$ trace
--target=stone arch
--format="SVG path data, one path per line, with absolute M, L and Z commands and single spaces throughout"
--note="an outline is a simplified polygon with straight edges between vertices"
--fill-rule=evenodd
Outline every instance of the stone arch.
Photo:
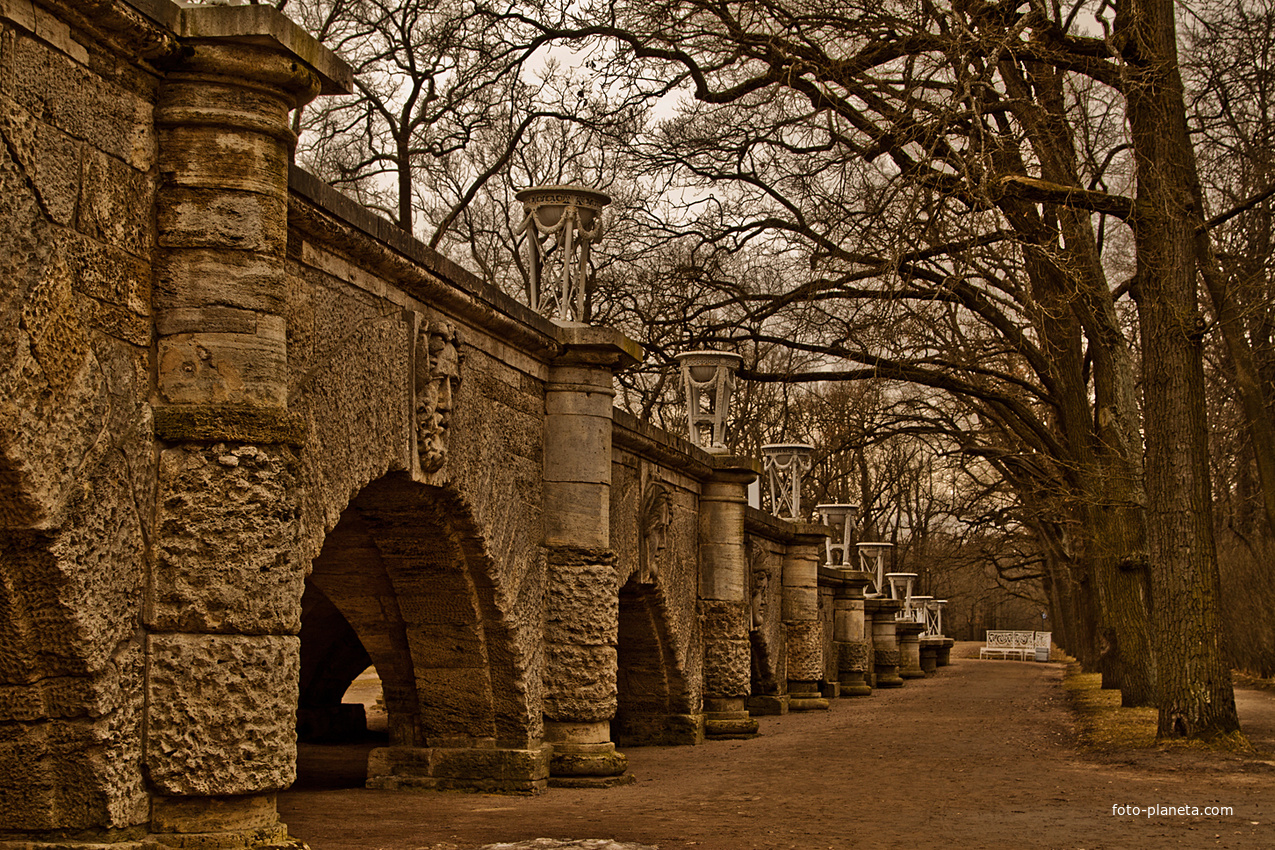
M 313 581 L 307 580 L 301 602 L 300 663 L 297 727 L 298 741 L 309 743 L 350 742 L 368 739 L 367 717 L 362 705 L 344 705 L 344 696 L 355 679 L 373 663 L 358 636 L 340 611 Z
M 488 790 L 530 790 L 493 784 L 487 770 L 495 752 L 517 750 L 521 759 L 539 743 L 530 723 L 512 624 L 499 605 L 495 569 L 468 507 L 452 489 L 415 482 L 407 473 L 395 472 L 375 480 L 355 496 L 325 539 L 309 579 L 347 620 L 381 677 L 389 725 L 389 748 L 374 752 L 369 765 L 369 786 L 473 787 Z
M 612 726 L 612 739 L 621 746 L 691 744 L 703 741 L 702 717 L 696 712 L 683 667 L 677 656 L 664 594 L 659 582 L 643 583 L 635 572 L 620 589 L 617 640 L 617 710 Z
M 346 617 L 382 677 L 392 742 L 406 746 L 445 746 L 462 741 L 486 741 L 499 746 L 526 746 L 529 738 L 525 709 L 521 704 L 511 626 L 497 605 L 494 565 L 483 549 L 482 540 L 460 498 L 453 491 L 414 482 L 404 473 L 392 473 L 372 483 L 350 502 L 315 560 L 311 580 Z

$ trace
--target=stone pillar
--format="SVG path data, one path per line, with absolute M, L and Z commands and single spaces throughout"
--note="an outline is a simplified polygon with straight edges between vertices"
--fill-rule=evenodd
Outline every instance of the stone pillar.
M 870 632 L 865 635 L 864 587 L 873 580 L 871 574 L 851 569 L 840 570 L 843 580 L 834 588 L 834 643 L 838 657 L 838 678 L 841 685 L 841 696 L 869 696 L 872 690 L 865 678 L 869 660 Z
M 552 363 L 545 395 L 544 514 L 548 576 L 545 643 L 548 657 L 544 685 L 545 742 L 552 746 L 549 785 L 572 787 L 604 787 L 632 782 L 624 755 L 616 751 L 609 729 L 617 707 L 616 677 L 619 598 L 614 554 L 610 547 L 609 493 L 611 480 L 613 383 L 615 370 L 633 365 L 641 358 L 640 348 L 612 329 L 564 325 L 559 332 L 564 344 L 562 354 Z
M 702 487 L 699 512 L 700 562 L 699 594 L 704 652 L 704 701 L 705 735 L 709 738 L 735 738 L 755 735 L 759 726 L 747 711 L 747 704 L 751 687 L 751 664 L 749 630 L 748 568 L 744 524 L 748 485 L 758 477 L 758 465 L 751 459 L 719 455 L 713 457 L 714 471 Z
M 787 681 L 790 711 L 827 709 L 830 703 L 822 695 L 820 685 L 825 676 L 823 653 L 823 630 L 819 618 L 818 564 L 828 533 L 827 527 L 820 524 L 794 523 L 794 537 L 788 544 L 783 563 L 783 616 L 786 629 Z
M 913 679 L 924 678 L 924 672 L 921 666 L 920 651 L 920 634 L 925 628 L 924 624 L 909 620 L 897 620 L 895 626 L 900 654 L 900 663 L 899 676 L 904 679 Z
M 152 795 L 150 844 L 162 847 L 245 848 L 277 844 L 288 839 L 275 807 L 275 792 L 292 784 L 295 774 L 295 717 L 299 670 L 300 599 L 306 565 L 296 562 L 296 490 L 293 473 L 299 429 L 287 412 L 286 278 L 288 168 L 294 141 L 287 113 L 320 93 L 349 91 L 349 67 L 271 7 L 183 7 L 178 22 L 182 53 L 167 65 L 154 114 L 158 138 L 157 242 L 154 305 L 158 343 L 156 433 L 161 442 L 155 545 L 144 615 L 148 692 L 143 760 Z
M 873 687 L 886 688 L 903 686 L 904 682 L 899 674 L 900 658 L 896 629 L 896 615 L 903 605 L 903 601 L 888 599 L 869 600 L 865 607 L 865 611 L 871 614 L 872 620 L 874 679 Z

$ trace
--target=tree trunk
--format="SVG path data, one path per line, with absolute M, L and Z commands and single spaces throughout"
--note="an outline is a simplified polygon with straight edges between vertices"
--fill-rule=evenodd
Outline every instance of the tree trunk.
M 1196 234 L 1202 213 L 1194 203 L 1194 156 L 1187 130 L 1181 80 L 1177 65 L 1173 0 L 1131 0 L 1119 7 L 1116 32 L 1126 60 L 1128 112 L 1136 164 L 1135 239 L 1140 296 L 1139 313 L 1142 336 L 1149 546 L 1152 606 L 1159 676 L 1159 737 L 1209 737 L 1239 730 L 1230 672 L 1224 656 L 1218 612 L 1219 584 L 1212 516 L 1202 358 L 1203 323 L 1198 312 Z

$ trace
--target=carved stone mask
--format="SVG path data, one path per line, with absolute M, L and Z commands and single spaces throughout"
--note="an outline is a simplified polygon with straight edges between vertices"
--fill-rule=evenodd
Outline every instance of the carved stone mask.
M 448 439 L 455 396 L 460 383 L 463 357 L 460 351 L 460 336 L 454 327 L 444 322 L 430 322 L 418 341 L 415 367 L 416 421 L 417 448 L 421 470 L 426 473 L 438 472 L 447 461 Z

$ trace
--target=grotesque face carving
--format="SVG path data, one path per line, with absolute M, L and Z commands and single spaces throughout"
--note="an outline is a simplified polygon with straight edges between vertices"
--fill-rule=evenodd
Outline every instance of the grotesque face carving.
M 644 492 L 641 519 L 641 533 L 639 555 L 639 583 L 654 584 L 658 573 L 660 558 L 666 547 L 667 536 L 672 520 L 672 498 L 667 488 L 659 482 L 651 482 Z
M 455 394 L 460 384 L 463 357 L 460 352 L 460 337 L 455 328 L 444 322 L 430 322 L 418 342 L 415 368 L 416 422 L 417 448 L 421 470 L 427 474 L 440 470 L 447 459 L 448 439 Z

